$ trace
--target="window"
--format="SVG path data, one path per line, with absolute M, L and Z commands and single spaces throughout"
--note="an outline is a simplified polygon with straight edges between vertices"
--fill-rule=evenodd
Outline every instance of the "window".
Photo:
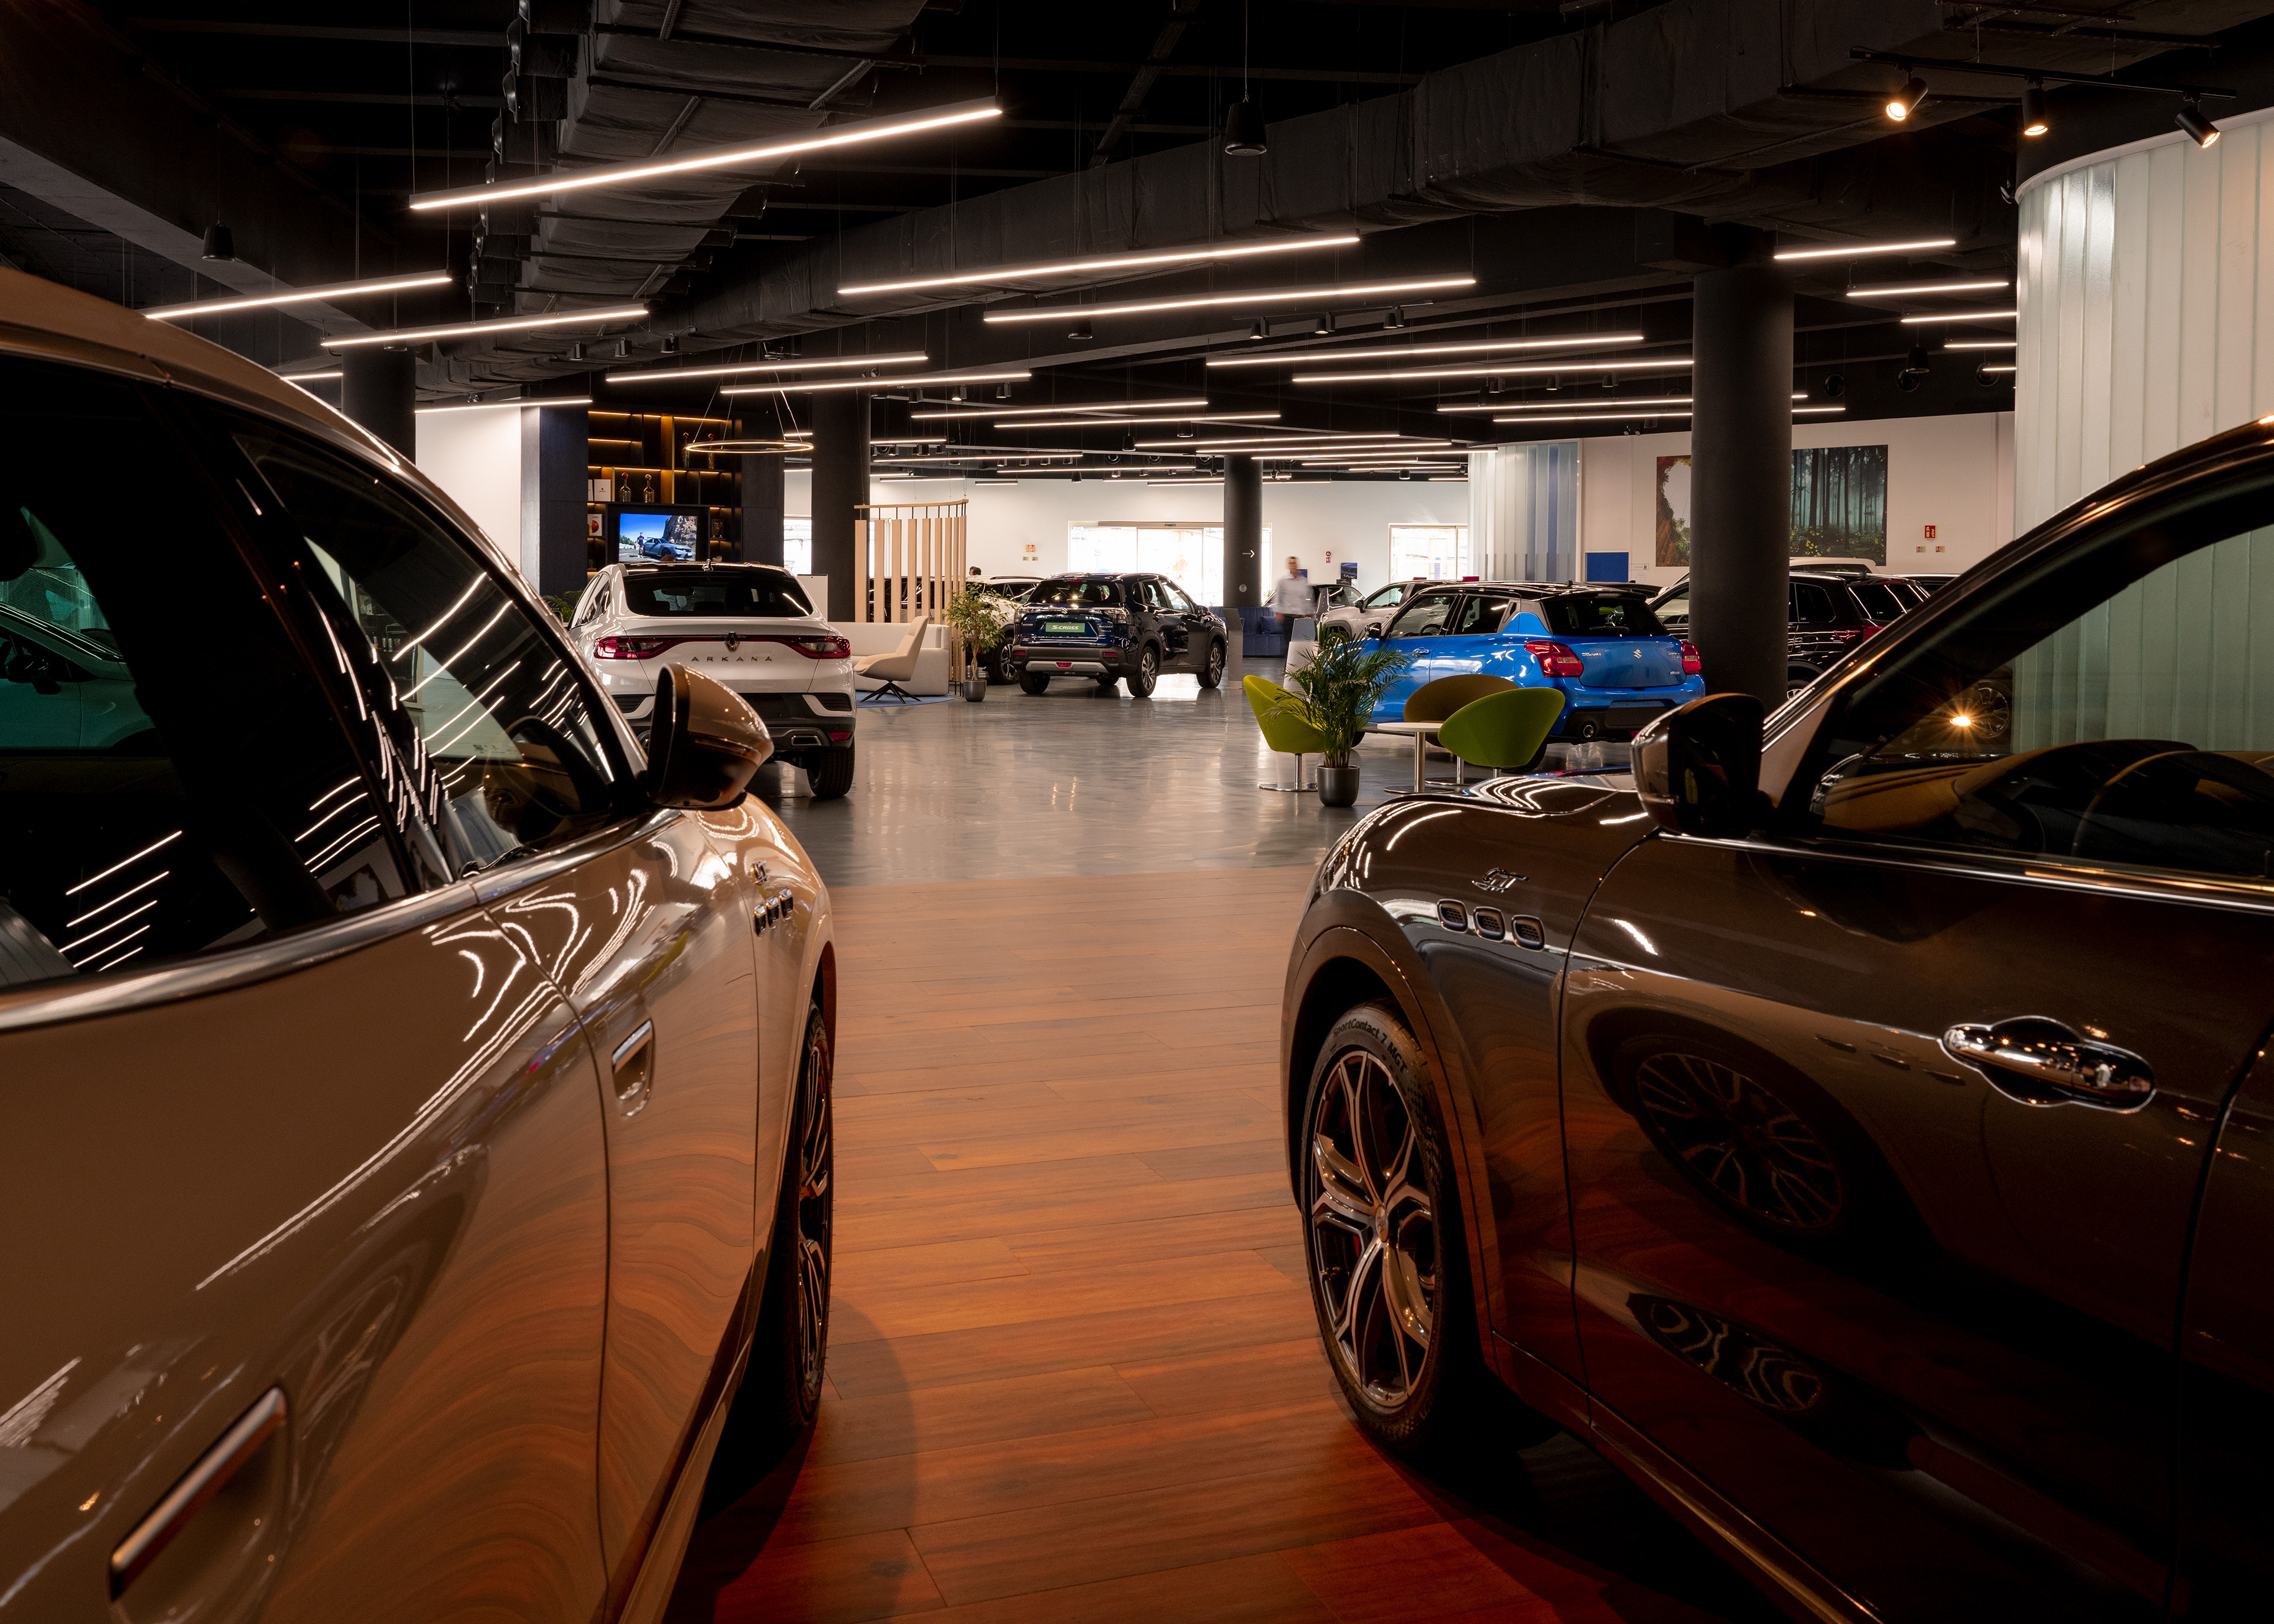
M 1666 628 L 1643 598 L 1615 595 L 1582 594 L 1550 599 L 1545 605 L 1547 620 L 1558 635 L 1612 637 L 1666 635 Z
M 1446 620 L 1457 600 L 1457 595 L 1449 591 L 1423 595 L 1413 599 L 1397 616 L 1387 629 L 1386 637 L 1391 639 L 1429 637 L 1445 635 Z
M 1394 524 L 1389 526 L 1389 574 L 1397 577 L 1437 580 L 1459 579 L 1472 573 L 1467 525 Z
M 2274 883 L 2274 627 L 2248 608 L 2274 583 L 2274 530 L 2235 528 L 2265 509 L 2259 494 L 2150 517 L 2014 579 L 1862 684 L 1817 747 L 1810 810 L 1826 833 L 1937 848 L 2188 872 Z
M 1794 622 L 1821 624 L 1836 622 L 1839 618 L 1831 592 L 1825 586 L 1815 583 L 1795 581 L 1791 583 L 1790 618 Z
M 1369 609 L 1394 607 L 1400 602 L 1406 590 L 1406 583 L 1401 582 L 1381 589 L 1363 601 L 1362 606 Z
M 248 426 L 236 435 L 337 596 L 341 665 L 358 680 L 380 730 L 373 738 L 440 831 L 450 873 L 463 875 L 588 832 L 611 818 L 629 775 L 605 741 L 572 656 L 541 634 L 536 621 L 464 545 L 410 498 L 332 454 Z
M 1449 635 L 1488 635 L 1498 630 L 1510 601 L 1506 596 L 1487 596 L 1472 593 L 1464 598 Z
M 207 456 L 179 450 L 180 402 L 121 380 L 36 362 L 0 361 L 0 984 L 13 985 L 118 969 L 265 940 L 408 893 L 401 823 L 375 793 L 328 692 L 302 659 L 292 632 L 240 549 L 251 514 L 232 511 Z
M 1867 580 L 1858 580 L 1849 583 L 1849 590 L 1868 618 L 1879 624 L 1885 624 L 1894 620 L 1911 605 L 1911 601 L 1901 594 L 1889 583 Z
M 1185 591 L 1172 583 L 1165 584 L 1166 596 L 1173 611 L 1191 616 L 1200 617 L 1203 612 Z
M 1120 605 L 1125 602 L 1121 582 L 1110 578 L 1094 578 L 1084 580 L 1054 580 L 1043 583 L 1034 590 L 1027 600 L 1029 604 L 1077 606 L 1098 606 Z
M 794 575 L 809 575 L 813 574 L 812 559 L 811 519 L 808 517 L 785 517 L 783 523 L 783 564 Z
M 1678 632 L 1686 628 L 1690 607 L 1690 586 L 1686 582 L 1656 605 L 1655 614 L 1661 625 L 1668 630 Z
M 811 615 L 812 607 L 793 575 L 760 568 L 728 568 L 712 571 L 628 572 L 623 580 L 628 613 L 643 617 L 794 618 Z
M 1184 584 L 1204 603 L 1214 605 L 1222 601 L 1222 525 L 1166 522 L 1123 525 L 1071 523 L 1068 531 L 1067 568 L 1073 571 L 1147 572 Z M 1267 556 L 1271 549 L 1271 530 L 1264 529 L 1262 545 Z

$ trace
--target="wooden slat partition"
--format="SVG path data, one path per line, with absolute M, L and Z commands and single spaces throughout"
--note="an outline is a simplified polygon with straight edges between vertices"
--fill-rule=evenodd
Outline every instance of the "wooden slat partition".
M 937 622 L 943 617 L 951 592 L 961 590 L 967 567 L 968 502 L 960 500 L 937 503 L 866 504 L 856 507 L 855 540 L 856 563 L 855 619 L 872 622 L 902 622 L 926 616 Z M 951 639 L 950 669 L 960 669 L 960 641 Z

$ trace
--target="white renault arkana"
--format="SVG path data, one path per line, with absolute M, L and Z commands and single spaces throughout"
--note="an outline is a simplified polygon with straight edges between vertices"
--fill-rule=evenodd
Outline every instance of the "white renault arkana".
M 571 635 L 611 698 L 638 733 L 648 731 L 659 669 L 666 663 L 684 665 L 740 695 L 756 711 L 773 737 L 775 756 L 804 768 L 817 799 L 841 797 L 852 786 L 855 771 L 854 664 L 848 642 L 818 616 L 794 574 L 770 564 L 662 562 L 610 563 L 593 576 L 570 618 Z

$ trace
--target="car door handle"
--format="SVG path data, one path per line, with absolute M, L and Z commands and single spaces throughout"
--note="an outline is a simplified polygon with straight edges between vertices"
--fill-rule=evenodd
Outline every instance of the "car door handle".
M 636 1115 L 647 1101 L 653 1082 L 654 1026 L 651 1019 L 644 1021 L 616 1046 L 612 1054 L 612 1071 L 615 1098 L 624 1116 Z
M 152 1566 L 212 1501 L 232 1488 L 287 1420 L 287 1403 L 282 1388 L 271 1388 L 252 1405 L 183 1476 L 114 1549 L 109 1562 L 109 1592 L 115 1601 Z M 264 1517 L 272 1521 L 277 1507 L 269 1503 L 282 1483 L 282 1471 L 269 1471 L 264 1482 L 250 1484 L 252 1493 L 232 1496 L 245 1503 L 229 1507 L 234 1521 L 259 1527 Z
M 2147 1103 L 2154 1093 L 2153 1071 L 2141 1056 L 2114 1046 L 2084 1040 L 2067 1026 L 2048 1018 L 2023 1017 L 1988 1025 L 1954 1025 L 1942 1036 L 1942 1048 L 1954 1058 L 1978 1067 L 1996 1087 L 2027 1104 L 2052 1104 L 2074 1101 L 2123 1111 L 2136 1110 Z

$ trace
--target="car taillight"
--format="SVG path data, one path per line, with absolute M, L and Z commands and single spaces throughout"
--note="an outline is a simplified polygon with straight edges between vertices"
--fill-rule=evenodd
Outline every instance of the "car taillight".
M 1699 652 L 1694 644 L 1687 641 L 1682 641 L 1679 644 L 1681 669 L 1684 675 L 1702 673 L 1702 662 Z
M 1575 652 L 1563 643 L 1550 640 L 1528 640 L 1525 646 L 1538 663 L 1544 675 L 1551 677 L 1579 677 L 1585 674 L 1584 663 Z
M 815 659 L 840 659 L 849 658 L 851 654 L 849 641 L 840 635 L 791 637 L 783 640 L 802 654 Z
M 831 731 L 828 735 L 832 743 L 843 743 L 850 741 L 853 736 L 850 731 Z
M 596 642 L 593 651 L 594 658 L 601 659 L 642 660 L 654 658 L 674 645 L 679 639 L 604 636 Z

